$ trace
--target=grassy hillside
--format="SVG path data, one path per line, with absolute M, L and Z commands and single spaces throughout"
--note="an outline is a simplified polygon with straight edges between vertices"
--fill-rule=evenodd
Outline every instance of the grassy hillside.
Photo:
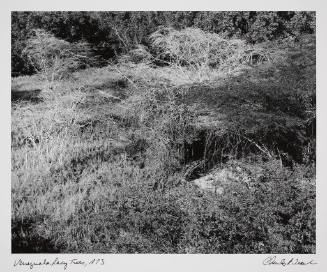
M 245 47 L 234 47 L 245 56 L 245 62 L 234 62 L 235 50 L 214 60 L 218 66 L 211 65 L 199 54 L 198 63 L 187 63 L 189 55 L 178 53 L 174 34 L 157 40 L 158 57 L 154 62 L 142 55 L 143 49 L 131 51 L 117 62 L 102 68 L 91 68 L 75 72 L 69 77 L 53 81 L 50 88 L 40 75 L 13 78 L 12 86 L 12 252 L 113 253 L 315 253 L 315 37 L 307 36 L 298 42 L 255 45 L 250 60 Z M 220 177 L 223 193 L 219 194 L 198 188 L 192 181 L 214 171 L 226 171 L 240 178 Z M 220 65 L 223 60 L 227 66 Z

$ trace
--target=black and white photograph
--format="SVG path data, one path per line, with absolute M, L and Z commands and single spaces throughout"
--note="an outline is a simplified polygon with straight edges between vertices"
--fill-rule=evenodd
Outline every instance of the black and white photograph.
M 316 11 L 11 11 L 11 253 L 184 254 L 316 254 Z

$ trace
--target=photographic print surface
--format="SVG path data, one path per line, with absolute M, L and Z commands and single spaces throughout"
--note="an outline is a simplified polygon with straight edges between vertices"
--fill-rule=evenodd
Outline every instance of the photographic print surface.
M 189 253 L 212 254 L 310 254 L 316 252 L 316 41 L 315 12 L 295 11 L 218 11 L 74 12 L 20 12 L 11 12 L 11 177 L 11 231 L 12 253 L 132 253 L 181 254 Z

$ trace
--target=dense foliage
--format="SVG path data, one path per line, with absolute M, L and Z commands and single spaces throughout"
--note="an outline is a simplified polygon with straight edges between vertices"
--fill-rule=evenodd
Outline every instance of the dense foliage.
M 112 58 L 121 53 L 128 51 L 138 44 L 149 45 L 149 35 L 155 31 L 160 25 L 180 29 L 187 27 L 195 27 L 213 33 L 220 33 L 223 37 L 234 38 L 241 38 L 254 43 L 288 37 L 295 38 L 303 34 L 311 34 L 315 32 L 315 12 L 204 12 L 174 12 L 154 11 L 152 12 L 12 12 L 12 74 L 23 74 L 32 73 L 33 69 L 21 54 L 33 29 L 40 28 L 51 32 L 57 37 L 70 42 L 86 41 L 91 44 L 94 52 L 106 59 Z

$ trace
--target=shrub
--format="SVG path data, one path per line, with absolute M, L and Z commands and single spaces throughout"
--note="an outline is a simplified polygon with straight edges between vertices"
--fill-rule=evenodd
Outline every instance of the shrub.
M 241 64 L 249 61 L 253 55 L 257 55 L 257 59 L 262 61 L 268 59 L 269 57 L 266 52 L 247 45 L 244 40 L 234 39 L 224 39 L 218 34 L 205 32 L 199 29 L 193 28 L 186 28 L 182 30 L 177 30 L 170 28 L 160 28 L 150 36 L 151 45 L 153 50 L 157 56 L 157 58 L 161 58 L 178 65 L 185 65 L 192 68 L 196 71 L 207 68 L 226 68 L 230 70 L 237 68 Z
M 147 161 L 154 171 L 158 171 L 163 173 L 162 179 L 166 184 L 168 176 L 172 174 L 178 170 L 184 162 L 185 144 L 192 141 L 195 134 L 192 125 L 194 118 L 193 114 L 184 102 L 186 94 L 183 89 L 177 88 L 164 88 L 166 89 L 151 88 L 140 94 L 140 99 L 134 102 L 132 115 L 139 116 L 139 134 L 146 139 L 149 145 L 146 151 Z
M 42 74 L 45 79 L 49 82 L 60 79 L 65 76 L 69 76 L 70 73 L 91 64 L 95 59 L 91 55 L 91 50 L 89 45 L 85 42 L 71 43 L 57 38 L 52 34 L 40 29 L 35 29 L 27 42 L 26 48 L 23 50 L 23 54 L 27 56 L 31 64 L 34 66 L 35 70 Z

